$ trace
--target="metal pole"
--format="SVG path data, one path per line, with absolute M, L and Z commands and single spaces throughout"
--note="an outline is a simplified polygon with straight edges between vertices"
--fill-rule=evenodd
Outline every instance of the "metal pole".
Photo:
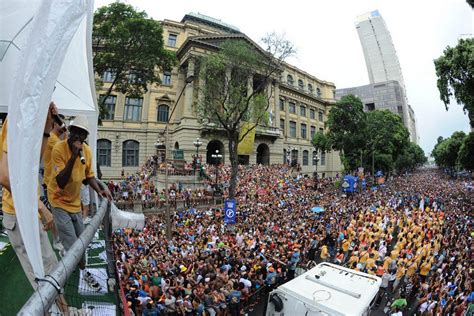
M 167 126 L 165 135 L 166 141 L 165 140 L 166 145 L 165 149 L 166 153 L 165 158 L 165 169 L 166 167 L 165 174 L 165 200 L 166 206 L 165 213 L 166 221 L 165 219 L 166 225 L 166 234 L 167 240 L 171 240 L 171 221 L 170 217 L 169 200 L 169 193 L 168 172 L 168 164 L 169 142 L 169 133 L 168 126 Z
M 44 277 L 44 281 L 40 281 L 37 289 L 25 304 L 17 315 L 46 315 L 55 300 L 59 295 L 59 290 L 64 287 L 67 281 L 67 277 L 72 275 L 78 264 L 92 240 L 108 209 L 110 209 L 110 203 L 105 199 L 100 200 L 100 207 L 90 223 L 61 260 L 50 274 Z

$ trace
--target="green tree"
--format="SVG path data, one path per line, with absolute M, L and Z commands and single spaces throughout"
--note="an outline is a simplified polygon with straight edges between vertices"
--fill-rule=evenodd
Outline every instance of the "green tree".
M 352 95 L 348 95 L 343 97 L 334 105 L 331 108 L 328 115 L 328 119 L 326 123 L 329 130 L 328 135 L 333 149 L 340 151 L 340 156 L 346 171 L 356 170 L 358 164 L 358 158 L 361 152 L 364 148 L 366 144 L 365 138 L 366 122 L 366 115 L 363 111 L 363 105 L 360 99 Z
M 395 167 L 398 171 L 403 172 L 403 171 L 412 170 L 416 167 L 426 163 L 427 159 L 422 148 L 414 143 L 410 142 L 408 146 L 402 151 L 395 162 Z
M 463 109 L 468 115 L 471 128 L 474 128 L 474 38 L 469 39 L 460 39 L 457 46 L 453 48 L 448 46 L 444 51 L 444 55 L 435 60 L 434 62 L 438 79 L 437 84 L 441 99 L 444 103 L 447 110 L 453 96 L 456 102 L 463 105 Z
M 462 167 L 463 168 L 470 171 L 474 171 L 474 132 L 471 132 L 465 137 L 463 142 L 459 150 L 458 159 L 459 163 Z
M 201 79 L 206 83 L 198 92 L 202 97 L 197 104 L 197 111 L 200 121 L 217 130 L 223 130 L 228 140 L 228 148 L 232 170 L 229 188 L 229 198 L 234 198 L 237 183 L 238 163 L 238 145 L 248 133 L 259 126 L 268 124 L 268 110 L 272 89 L 272 81 L 278 78 L 286 58 L 294 53 L 294 49 L 291 43 L 274 34 L 270 34 L 262 40 L 265 47 L 265 51 L 250 44 L 250 40 L 244 38 L 227 40 L 215 45 L 220 45 L 218 52 L 202 58 L 201 64 L 203 68 Z M 245 132 L 241 133 L 242 125 L 248 124 Z
M 387 110 L 376 110 L 367 113 L 367 119 L 365 136 L 366 144 L 366 153 L 374 152 L 374 163 L 375 169 L 388 172 L 393 170 L 396 164 L 394 164 L 398 157 L 409 144 L 409 133 L 399 116 Z M 368 162 L 369 158 L 364 160 Z
M 163 45 L 163 31 L 159 23 L 148 17 L 144 11 L 136 11 L 132 6 L 119 2 L 114 2 L 107 6 L 101 7 L 94 12 L 93 29 L 93 51 L 94 69 L 99 78 L 106 72 L 110 72 L 111 84 L 99 101 L 100 112 L 101 116 L 107 113 L 104 104 L 107 97 L 115 90 L 133 97 L 141 96 L 148 91 L 149 85 L 161 83 L 158 71 L 171 69 L 176 63 L 175 53 L 165 49 Z M 97 86 L 103 87 L 103 82 L 98 78 Z
M 457 131 L 452 134 L 451 137 L 444 139 L 438 137 L 438 142 L 433 149 L 432 154 L 435 159 L 436 164 L 441 167 L 454 168 L 459 167 L 458 162 L 458 157 L 460 150 L 461 146 L 466 138 L 466 134 L 461 131 Z

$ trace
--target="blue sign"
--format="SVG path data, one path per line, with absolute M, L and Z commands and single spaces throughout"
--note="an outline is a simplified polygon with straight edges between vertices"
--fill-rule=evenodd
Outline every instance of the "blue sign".
M 235 224 L 236 220 L 236 204 L 235 200 L 225 200 L 224 205 L 224 213 L 225 217 L 224 218 L 224 222 L 227 224 Z
M 345 177 L 344 175 L 342 186 L 342 191 L 346 193 L 352 193 L 356 191 L 358 178 L 351 175 L 346 175 Z
M 365 191 L 366 187 L 366 180 L 364 179 L 362 179 L 361 183 L 362 189 L 364 189 Z

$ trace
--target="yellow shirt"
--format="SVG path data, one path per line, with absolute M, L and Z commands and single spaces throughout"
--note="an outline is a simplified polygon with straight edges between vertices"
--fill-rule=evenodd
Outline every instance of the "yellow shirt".
M 367 269 L 373 269 L 371 268 L 375 267 L 375 260 L 372 258 L 368 258 L 366 264 Z
M 11 215 L 15 215 L 15 211 L 12 196 L 10 192 L 7 189 L 3 188 L 2 201 L 2 211 L 6 213 Z M 7 148 L 7 120 L 5 120 L 5 121 L 2 128 L 2 132 L 0 138 L 0 161 L 2 161 L 3 155 L 6 155 L 8 151 Z
M 79 157 L 75 160 L 71 175 L 64 189 L 60 188 L 57 183 L 56 177 L 65 167 L 72 154 L 68 144 L 67 140 L 62 140 L 53 147 L 52 156 L 52 173 L 49 185 L 48 196 L 50 202 L 53 207 L 61 208 L 71 213 L 78 213 L 81 211 L 80 200 L 80 190 L 83 179 L 95 177 L 92 168 L 92 156 L 90 148 L 87 144 L 83 144 L 83 153 L 86 163 L 84 164 L 81 163 Z
M 55 134 L 57 133 L 51 132 L 47 142 L 47 144 L 43 154 L 44 164 L 44 184 L 49 187 L 49 182 L 51 177 L 52 171 L 52 162 L 51 158 L 52 152 L 54 145 L 60 141 L 62 140 Z
M 417 268 L 417 262 L 415 261 L 411 263 L 408 266 L 406 274 L 409 277 L 411 277 L 415 272 Z
M 392 260 L 389 256 L 386 256 L 383 263 L 383 268 L 386 270 L 388 270 L 388 268 Z
M 360 258 L 359 262 L 362 263 L 366 263 L 368 258 L 369 258 L 369 253 L 366 251 L 365 250 Z
M 423 276 L 427 276 L 431 268 L 431 263 L 429 262 L 425 262 L 421 265 L 420 270 L 420 274 Z
M 401 266 L 399 267 L 398 268 L 396 272 L 396 277 L 397 279 L 401 279 L 404 276 L 405 272 L 405 267 Z
M 323 246 L 321 250 L 321 254 L 320 255 L 321 259 L 326 259 L 328 256 L 328 251 L 327 246 Z
M 342 248 L 344 252 L 347 252 L 349 248 L 350 244 L 350 241 L 346 239 L 346 240 L 343 241 Z

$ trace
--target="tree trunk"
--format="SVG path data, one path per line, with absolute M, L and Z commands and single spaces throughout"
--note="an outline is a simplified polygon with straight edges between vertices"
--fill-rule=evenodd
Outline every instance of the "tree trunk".
M 238 144 L 238 133 L 234 131 L 235 132 L 229 132 L 228 134 L 229 148 L 229 154 L 231 165 L 231 176 L 229 188 L 229 194 L 228 198 L 230 199 L 234 199 L 235 198 L 237 182 L 238 170 L 238 154 L 237 150 Z

